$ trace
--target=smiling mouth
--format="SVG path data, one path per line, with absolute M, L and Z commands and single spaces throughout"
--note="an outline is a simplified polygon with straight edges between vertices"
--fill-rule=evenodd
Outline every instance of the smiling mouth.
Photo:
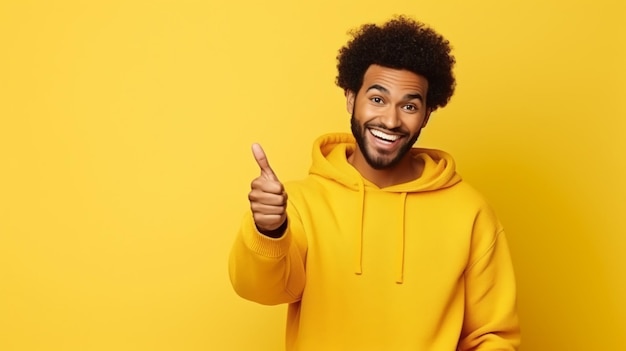
M 371 134 L 378 139 L 379 139 L 386 142 L 392 143 L 401 138 L 401 135 L 389 134 L 377 129 L 368 129 Z

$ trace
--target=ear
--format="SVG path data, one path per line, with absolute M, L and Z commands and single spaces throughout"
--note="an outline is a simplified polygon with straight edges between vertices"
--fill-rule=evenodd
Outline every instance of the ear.
M 431 114 L 433 111 L 434 110 L 430 109 L 431 108 L 427 109 L 425 117 L 423 122 L 421 128 L 424 128 L 427 124 L 431 115 Z
M 348 113 L 351 115 L 353 114 L 355 101 L 356 95 L 353 91 L 349 90 L 345 90 L 346 104 L 346 108 Z

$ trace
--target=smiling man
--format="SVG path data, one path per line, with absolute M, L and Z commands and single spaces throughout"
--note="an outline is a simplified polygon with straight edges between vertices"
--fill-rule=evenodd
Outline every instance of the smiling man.
M 338 133 L 321 136 L 313 145 L 313 161 L 308 178 L 283 184 L 270 167 L 267 157 L 258 143 L 251 147 L 261 175 L 252 181 L 249 197 L 251 211 L 245 216 L 230 256 L 230 277 L 235 291 L 244 298 L 264 304 L 289 304 L 286 335 L 286 350 L 404 350 L 435 351 L 475 350 L 517 350 L 520 338 L 516 307 L 515 278 L 505 235 L 502 226 L 484 199 L 456 173 L 454 159 L 444 151 L 413 147 L 433 111 L 446 105 L 453 93 L 455 82 L 452 70 L 455 62 L 448 41 L 427 26 L 406 17 L 397 17 L 382 25 L 367 24 L 352 33 L 354 37 L 339 51 L 337 85 L 345 91 L 347 111 L 351 116 L 352 135 Z

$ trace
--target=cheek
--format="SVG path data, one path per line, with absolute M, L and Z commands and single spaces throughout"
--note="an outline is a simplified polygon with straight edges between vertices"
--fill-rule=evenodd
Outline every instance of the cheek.
M 381 114 L 381 109 L 371 105 L 368 101 L 358 103 L 355 107 L 354 113 L 357 119 L 365 121 L 375 118 Z
M 409 129 L 412 133 L 416 133 L 418 132 L 423 128 L 424 124 L 424 116 L 420 115 L 421 116 L 409 115 L 407 117 L 403 119 L 403 120 L 405 127 Z

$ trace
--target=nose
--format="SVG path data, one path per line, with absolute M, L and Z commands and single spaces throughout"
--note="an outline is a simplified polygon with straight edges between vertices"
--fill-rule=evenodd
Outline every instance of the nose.
M 397 109 L 393 108 L 389 108 L 381 115 L 380 120 L 381 122 L 385 127 L 386 128 L 390 130 L 400 127 L 401 123 L 399 112 Z

